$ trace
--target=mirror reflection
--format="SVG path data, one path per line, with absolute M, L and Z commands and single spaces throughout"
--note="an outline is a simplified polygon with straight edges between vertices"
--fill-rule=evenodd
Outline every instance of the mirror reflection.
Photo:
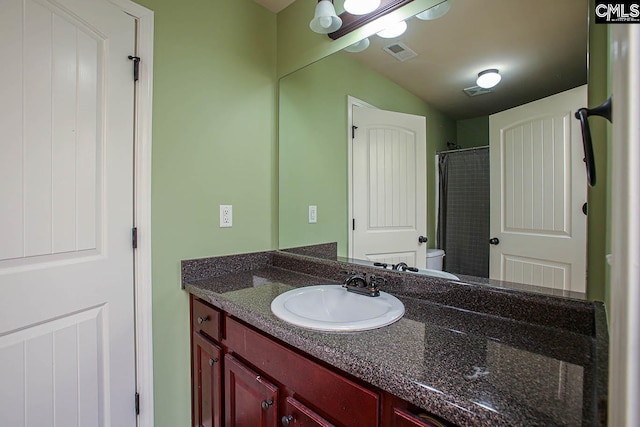
M 406 33 L 393 38 L 369 37 L 366 49 L 353 48 L 332 55 L 280 79 L 279 138 L 279 171 L 280 249 L 337 241 L 339 256 L 392 265 L 402 263 L 421 269 L 444 270 L 455 275 L 487 277 L 580 292 L 585 290 L 584 278 L 570 272 L 585 270 L 586 221 L 580 209 L 587 196 L 579 142 L 573 141 L 571 104 L 586 104 L 587 23 L 588 1 L 582 0 L 528 2 L 508 0 L 446 1 L 445 13 L 436 19 L 408 19 Z M 486 70 L 497 70 L 502 80 L 489 90 L 478 85 L 478 74 Z M 396 247 L 390 230 L 407 235 L 410 243 Z M 418 116 L 417 130 L 408 131 L 404 119 Z M 399 123 L 375 116 L 380 112 L 389 112 Z M 574 242 L 554 250 L 560 240 Z M 568 260 L 557 257 L 570 252 Z M 582 235 L 572 239 L 583 228 Z

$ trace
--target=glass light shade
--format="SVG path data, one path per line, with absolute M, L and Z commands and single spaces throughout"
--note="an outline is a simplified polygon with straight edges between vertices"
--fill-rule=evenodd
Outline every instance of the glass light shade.
M 337 15 L 332 1 L 328 0 L 320 0 L 316 6 L 314 17 L 310 22 L 309 26 L 311 30 L 317 33 L 324 34 L 332 33 L 340 28 L 342 24 L 342 20 Z
M 383 30 L 377 33 L 377 35 L 383 38 L 393 38 L 397 37 L 401 35 L 406 31 L 407 27 L 407 23 L 404 21 L 400 21 L 389 26 Z
M 369 47 L 370 43 L 370 41 L 367 37 L 343 49 L 348 52 L 355 53 L 361 52 L 365 50 Z
M 492 88 L 498 84 L 501 80 L 501 76 L 497 69 L 489 69 L 483 71 L 479 73 L 477 78 L 476 83 L 479 86 L 486 89 Z
M 344 5 L 344 9 L 349 13 L 353 15 L 363 15 L 371 12 L 377 9 L 380 5 L 381 1 L 379 0 L 345 0 Z
M 451 6 L 451 2 L 449 0 L 445 0 L 445 1 L 430 8 L 416 15 L 416 17 L 422 20 L 434 20 L 439 18 L 446 14 L 449 10 Z

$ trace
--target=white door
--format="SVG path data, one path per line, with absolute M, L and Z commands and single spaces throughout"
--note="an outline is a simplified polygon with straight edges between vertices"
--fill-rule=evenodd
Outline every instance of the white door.
M 129 427 L 137 424 L 134 408 L 135 377 L 132 225 L 133 211 L 133 92 L 132 65 L 127 56 L 134 52 L 135 21 L 108 0 L 1 0 L 0 5 L 0 139 L 0 426 L 102 426 Z
M 353 123 L 357 128 L 354 133 L 353 148 L 352 182 L 353 212 L 351 240 L 353 258 L 389 263 L 405 262 L 410 266 L 422 268 L 426 266 L 426 244 L 419 242 L 419 236 L 426 236 L 426 117 L 353 106 Z
M 587 105 L 587 87 L 583 86 L 490 116 L 491 237 L 499 240 L 499 244 L 492 245 L 490 252 L 490 278 L 581 292 L 586 292 L 586 217 L 582 209 L 587 199 L 587 182 L 579 122 L 573 117 L 576 110 Z

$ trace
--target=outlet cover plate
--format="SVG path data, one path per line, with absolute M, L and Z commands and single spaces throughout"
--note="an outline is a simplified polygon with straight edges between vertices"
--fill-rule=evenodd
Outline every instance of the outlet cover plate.
M 220 215 L 219 213 L 220 226 L 221 228 L 225 228 L 232 227 L 232 205 L 220 205 Z

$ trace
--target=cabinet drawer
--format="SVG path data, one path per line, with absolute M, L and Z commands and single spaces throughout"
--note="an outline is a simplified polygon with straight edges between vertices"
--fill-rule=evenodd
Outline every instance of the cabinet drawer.
M 380 398 L 378 394 L 330 370 L 283 346 L 269 338 L 231 318 L 227 318 L 225 323 L 226 333 L 224 342 L 230 352 L 234 353 L 266 374 L 275 379 L 293 393 L 296 399 L 308 406 L 329 422 L 339 426 L 379 426 L 379 408 Z
M 215 340 L 220 341 L 221 337 L 221 312 L 217 309 L 193 297 L 192 302 L 192 325 L 194 332 L 199 332 Z

